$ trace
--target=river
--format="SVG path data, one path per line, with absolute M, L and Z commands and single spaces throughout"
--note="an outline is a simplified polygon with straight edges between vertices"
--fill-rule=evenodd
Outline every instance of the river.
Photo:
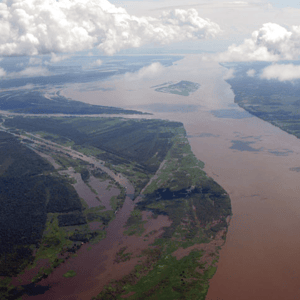
M 294 168 L 300 167 L 299 155 L 300 149 L 300 141 L 295 137 L 284 132 L 270 124 L 246 113 L 234 103 L 234 95 L 224 78 L 228 70 L 213 62 L 202 62 L 200 56 L 190 55 L 152 78 L 120 79 L 105 84 L 114 86 L 114 90 L 85 92 L 77 90 L 74 86 L 63 91 L 65 95 L 90 103 L 103 105 L 107 104 L 134 109 L 143 109 L 149 112 L 157 110 L 158 104 L 164 104 L 164 113 L 155 112 L 154 117 L 184 122 L 192 149 L 196 156 L 205 163 L 205 171 L 228 191 L 232 202 L 233 216 L 228 230 L 226 243 L 220 252 L 220 258 L 217 272 L 211 281 L 207 299 L 211 300 L 256 299 L 288 300 L 300 298 L 299 276 L 300 272 L 300 240 L 298 236 L 300 226 L 300 189 L 299 185 L 300 175 Z M 150 87 L 164 82 L 188 80 L 202 84 L 201 88 L 188 97 L 155 92 Z

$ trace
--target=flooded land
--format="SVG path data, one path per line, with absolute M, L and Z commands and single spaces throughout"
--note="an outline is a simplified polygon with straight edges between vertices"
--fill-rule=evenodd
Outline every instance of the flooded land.
M 104 232 L 95 243 L 80 244 L 79 251 L 33 287 L 30 285 L 23 299 L 85 299 L 109 297 L 112 291 L 129 299 L 142 299 L 145 295 L 158 293 L 162 299 L 186 289 L 192 299 L 203 299 L 210 283 L 206 300 L 257 299 L 298 299 L 300 295 L 299 281 L 300 261 L 298 253 L 300 242 L 298 238 L 300 209 L 299 192 L 300 167 L 299 158 L 300 141 L 294 136 L 250 114 L 234 103 L 234 94 L 227 82 L 228 70 L 214 62 L 203 62 L 200 55 L 189 55 L 175 64 L 161 69 L 154 77 L 141 77 L 128 75 L 115 77 L 111 80 L 93 83 L 87 88 L 82 84 L 70 85 L 60 91 L 61 95 L 95 105 L 108 105 L 151 114 L 124 115 L 121 119 L 96 119 L 86 126 L 86 120 L 58 118 L 37 123 L 29 118 L 7 118 L 4 123 L 12 127 L 22 123 L 23 130 L 27 130 L 25 138 L 33 150 L 49 161 L 85 201 L 85 210 L 81 207 L 82 215 L 89 221 L 84 230 Z M 201 215 L 201 195 L 202 187 L 214 209 L 208 209 Z M 151 127 L 159 123 L 161 143 L 158 151 L 151 148 L 156 142 Z M 97 122 L 110 124 L 114 130 L 107 136 L 105 130 L 99 134 Z M 197 293 L 192 289 L 187 289 L 190 280 L 197 278 Z M 163 123 L 157 119 L 170 121 L 172 129 L 166 131 Z M 54 130 L 65 127 L 64 139 Z M 161 140 L 172 137 L 172 147 Z M 115 143 L 111 137 L 118 134 L 120 143 Z M 125 126 L 132 135 L 126 136 L 122 133 Z M 186 135 L 179 128 L 178 122 L 183 123 Z M 176 288 L 171 290 L 168 277 L 175 284 Z M 118 156 L 125 151 L 128 155 L 125 159 Z M 44 128 L 32 129 L 38 124 L 43 124 Z M 216 273 L 214 265 L 220 256 Z M 83 148 L 83 143 L 88 143 L 90 147 Z M 138 282 L 137 278 L 148 274 Z M 228 194 L 231 200 L 232 214 L 230 206 Z M 164 204 L 157 202 L 164 198 Z M 83 128 L 81 133 L 75 128 Z M 133 120 L 140 122 L 138 127 Z M 217 197 L 209 199 L 215 193 Z M 23 279 L 26 284 L 26 272 Z M 125 147 L 131 141 L 130 147 Z
M 58 299 L 85 299 L 124 296 L 135 299 L 147 296 L 163 297 L 167 294 L 174 298 L 197 293 L 203 300 L 208 290 L 208 281 L 215 272 L 219 249 L 223 245 L 231 212 L 231 206 L 229 196 L 223 188 L 205 174 L 203 170 L 204 165 L 192 152 L 182 123 L 155 119 L 103 118 L 87 118 L 77 117 L 59 118 L 28 117 L 11 115 L 5 117 L 1 129 L 12 134 L 11 138 L 22 144 L 48 160 L 54 167 L 53 172 L 47 175 L 65 181 L 73 192 L 77 192 L 78 209 L 60 208 L 61 204 L 54 201 L 52 212 L 48 214 L 40 246 L 36 246 L 35 260 L 23 273 L 13 278 L 13 284 L 19 286 L 17 291 L 27 299 L 43 299 L 46 293 L 47 297 Z M 62 201 L 71 205 L 72 199 L 65 197 Z
M 94 92 L 65 91 L 66 95 L 82 100 L 87 99 L 92 103 L 102 104 L 112 98 L 115 105 L 135 109 L 143 109 L 154 114 L 153 118 L 162 118 L 183 122 L 194 154 L 205 163 L 205 171 L 228 191 L 232 202 L 233 216 L 230 223 L 225 245 L 220 252 L 220 258 L 217 272 L 211 281 L 207 299 L 213 300 L 222 299 L 296 299 L 300 297 L 299 283 L 300 263 L 298 252 L 300 245 L 298 237 L 300 207 L 299 194 L 299 151 L 300 141 L 295 137 L 264 121 L 245 112 L 234 103 L 234 94 L 224 79 L 227 70 L 215 63 L 203 63 L 198 56 L 189 56 L 168 69 L 168 73 L 154 79 L 146 79 L 138 84 L 127 81 L 115 82 L 116 90 L 104 92 Z M 151 87 L 166 82 L 179 82 L 185 80 L 198 83 L 202 86 L 188 97 L 155 92 Z M 165 109 L 160 114 L 156 108 L 163 104 Z M 174 111 L 175 105 L 181 105 L 178 110 Z M 193 111 L 187 108 L 193 105 Z

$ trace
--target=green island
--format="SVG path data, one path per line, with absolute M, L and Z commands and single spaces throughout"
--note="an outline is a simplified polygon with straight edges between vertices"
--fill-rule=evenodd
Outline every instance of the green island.
M 215 273 L 219 250 L 225 240 L 231 208 L 230 200 L 227 192 L 203 172 L 204 164 L 195 157 L 191 149 L 182 123 L 159 120 L 87 117 L 62 117 L 2 116 L 3 125 L 0 134 L 0 192 L 1 205 L 0 288 L 1 299 L 11 299 L 27 294 L 27 288 L 46 278 L 70 257 L 74 257 L 84 243 L 90 243 L 90 247 L 104 239 L 110 222 L 117 217 L 116 212 L 122 208 L 125 201 L 134 201 L 135 205 L 124 227 L 123 235 L 134 236 L 144 241 L 152 241 L 138 256 L 141 260 L 120 280 L 113 280 L 93 299 L 121 299 L 125 296 L 130 299 L 205 299 L 210 279 Z M 115 263 L 124 264 L 137 257 L 137 253 L 129 252 L 125 244 L 115 253 Z M 159 235 L 156 229 L 146 233 L 145 228 L 148 221 L 154 222 L 166 217 L 169 223 Z M 76 191 L 78 184 L 86 187 L 92 200 L 81 198 Z M 127 187 L 119 183 L 123 175 L 134 188 L 133 194 L 128 194 Z M 111 193 L 109 201 L 102 204 L 104 191 Z M 22 281 L 22 275 L 32 273 L 31 282 Z M 70 280 L 77 274 L 71 270 L 63 275 Z M 93 180 L 97 181 L 102 190 L 93 185 Z M 216 246 L 212 246 L 211 241 L 217 241 Z
M 177 83 L 169 83 L 169 82 L 159 85 L 151 87 L 156 89 L 154 90 L 158 92 L 159 92 L 175 94 L 183 96 L 188 96 L 192 93 L 198 90 L 200 86 L 200 84 L 188 81 L 181 81 Z

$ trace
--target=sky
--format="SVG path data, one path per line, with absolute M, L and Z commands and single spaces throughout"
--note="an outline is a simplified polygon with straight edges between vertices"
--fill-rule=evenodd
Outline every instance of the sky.
M 51 54 L 49 64 L 60 61 L 80 52 L 92 55 L 96 53 L 112 56 L 121 53 L 176 53 L 208 53 L 202 58 L 220 61 L 269 61 L 275 63 L 284 60 L 298 60 L 300 52 L 300 0 L 281 1 L 277 0 L 240 0 L 236 1 L 224 0 L 109 0 L 1 0 L 0 5 L 0 58 L 14 56 L 30 56 L 34 65 L 28 72 L 37 69 L 38 55 Z M 291 62 L 284 71 L 294 74 L 291 78 L 300 75 L 300 70 L 294 66 Z M 268 72 L 282 72 L 282 68 L 275 67 Z M 7 75 L 4 69 L 0 68 L 0 78 Z M 95 61 L 95 65 L 100 65 L 101 61 Z

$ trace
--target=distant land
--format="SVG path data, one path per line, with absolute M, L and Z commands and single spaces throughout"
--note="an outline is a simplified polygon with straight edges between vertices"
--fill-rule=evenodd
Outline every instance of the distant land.
M 50 97 L 37 90 L 10 90 L 8 91 L 0 92 L 0 110 L 17 113 L 32 114 L 69 114 L 73 115 L 75 114 L 80 115 L 103 114 L 143 114 L 142 112 L 131 110 L 126 110 L 121 108 L 88 104 L 78 101 L 68 99 L 62 96 L 58 93 Z
M 188 96 L 192 93 L 199 89 L 200 85 L 200 84 L 188 81 L 181 81 L 177 83 L 171 83 L 169 82 L 154 86 L 151 88 L 155 88 L 155 91 L 164 93 L 168 93 L 175 94 L 183 96 Z
M 262 62 L 246 63 L 222 63 L 222 65 L 227 68 L 232 68 L 235 70 L 233 78 L 225 80 L 230 84 L 235 96 L 234 97 L 234 101 L 241 107 L 253 115 L 266 121 L 299 138 L 300 138 L 300 89 L 299 80 L 289 81 L 283 81 L 263 79 L 260 77 L 263 68 L 267 67 L 270 63 Z M 247 75 L 247 71 L 254 70 L 256 74 L 251 77 Z

